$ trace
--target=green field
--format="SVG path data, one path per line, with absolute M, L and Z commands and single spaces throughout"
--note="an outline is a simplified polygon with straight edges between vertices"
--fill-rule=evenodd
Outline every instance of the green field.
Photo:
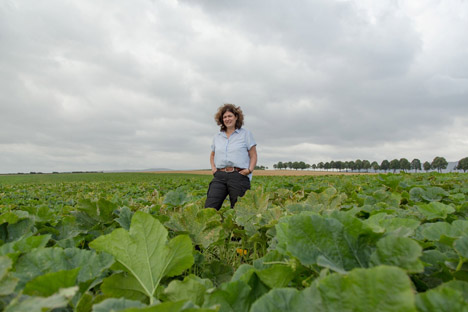
M 0 175 L 0 309 L 8 311 L 326 311 L 468 311 L 468 175 L 431 173 L 340 176 L 254 177 L 251 190 L 230 210 L 228 200 L 220 211 L 202 208 L 211 176 L 180 174 L 125 173 Z

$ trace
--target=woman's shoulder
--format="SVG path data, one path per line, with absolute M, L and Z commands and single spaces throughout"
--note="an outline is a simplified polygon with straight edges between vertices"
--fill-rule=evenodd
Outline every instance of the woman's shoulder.
M 253 133 L 249 130 L 243 127 L 242 127 L 237 130 L 241 133 L 249 134 Z

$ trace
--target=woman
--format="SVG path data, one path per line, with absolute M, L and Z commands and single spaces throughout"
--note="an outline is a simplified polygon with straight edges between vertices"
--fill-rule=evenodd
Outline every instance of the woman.
M 215 119 L 220 128 L 220 132 L 215 135 L 211 147 L 212 151 L 210 157 L 212 172 L 214 176 L 208 188 L 207 197 L 204 208 L 211 207 L 219 210 L 228 194 L 232 208 L 233 208 L 239 196 L 243 196 L 250 187 L 250 182 L 257 160 L 256 143 L 251 132 L 242 128 L 244 119 L 243 113 L 240 107 L 230 104 L 225 104 L 218 109 Z

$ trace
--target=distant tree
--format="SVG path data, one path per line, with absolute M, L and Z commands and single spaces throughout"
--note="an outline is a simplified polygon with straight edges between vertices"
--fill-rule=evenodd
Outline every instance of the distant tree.
M 390 168 L 390 164 L 388 160 L 384 160 L 381 162 L 380 169 L 385 171 L 386 173 Z
M 413 159 L 411 163 L 411 169 L 415 170 L 416 173 L 419 170 L 421 170 L 421 161 L 418 159 Z
M 467 169 L 468 171 L 468 157 L 464 157 L 466 158 L 463 158 L 458 161 L 457 168 L 459 170 L 463 170 L 464 174 L 465 173 Z
M 317 169 L 317 165 L 316 164 L 312 164 L 312 169 L 315 170 Z
M 371 167 L 371 163 L 367 160 L 363 160 L 362 163 L 362 168 L 368 172 L 368 171 Z
M 343 164 L 343 169 L 347 172 L 349 168 L 350 164 L 349 165 L 349 161 L 344 161 Z
M 331 162 L 326 162 L 324 165 L 324 169 L 327 171 L 331 168 L 330 163 Z
M 295 168 L 293 166 L 293 162 L 289 161 L 288 163 L 287 161 L 287 168 L 291 169 Z
M 397 159 L 392 159 L 394 160 L 390 161 L 389 169 L 392 169 L 393 171 L 394 174 L 398 168 L 399 170 L 400 168 L 400 161 Z
M 435 157 L 431 164 L 432 168 L 433 168 L 438 170 L 438 172 L 441 172 L 442 169 L 446 169 L 448 164 L 448 163 L 444 157 L 440 157 L 439 156 Z
M 406 171 L 406 170 L 410 170 L 411 166 L 410 162 L 405 158 L 401 158 L 399 161 L 399 165 L 401 170 Z
M 317 165 L 318 169 L 324 169 L 324 163 L 323 162 L 319 162 Z
M 298 164 L 299 169 L 303 170 L 307 168 L 307 164 L 303 161 L 300 161 Z
M 374 171 L 375 172 L 380 169 L 380 168 L 379 164 L 375 161 L 374 160 L 371 164 L 371 167 Z
M 425 163 L 424 161 L 423 168 L 426 172 L 432 169 L 432 168 L 431 164 L 427 161 Z
M 356 169 L 356 165 L 354 161 L 349 161 L 348 164 L 348 168 L 352 171 L 354 171 Z
M 362 160 L 358 159 L 355 161 L 355 169 L 357 169 L 360 173 L 360 171 L 363 167 Z
M 342 161 L 336 161 L 335 164 L 336 169 L 338 169 L 341 173 L 342 168 L 343 170 L 344 164 Z

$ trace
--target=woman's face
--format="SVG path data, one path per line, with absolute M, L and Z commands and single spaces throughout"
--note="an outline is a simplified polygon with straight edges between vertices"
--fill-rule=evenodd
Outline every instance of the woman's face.
M 229 111 L 226 111 L 223 115 L 223 121 L 224 125 L 228 128 L 235 128 L 236 123 L 237 119 L 238 118 L 234 115 L 235 114 Z

